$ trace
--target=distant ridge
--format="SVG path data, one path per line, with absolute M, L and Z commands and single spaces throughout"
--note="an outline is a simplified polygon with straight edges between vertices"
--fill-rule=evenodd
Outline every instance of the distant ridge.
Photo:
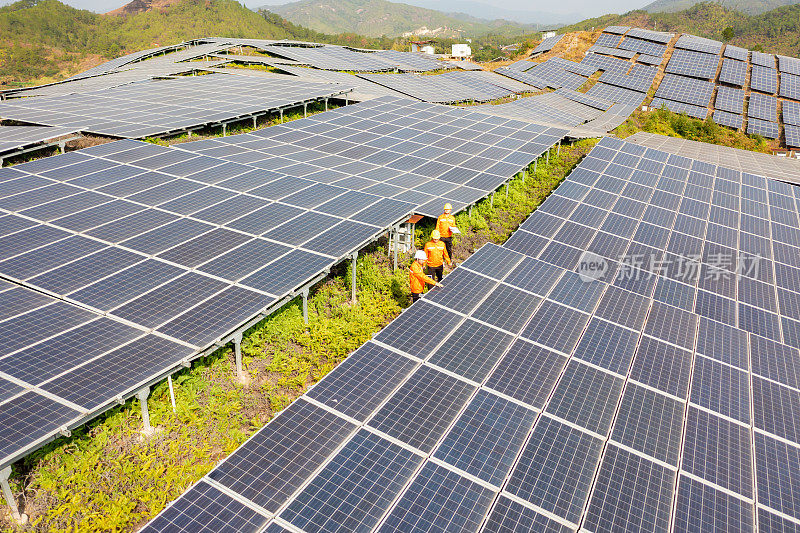
M 507 32 L 512 28 L 519 34 L 538 30 L 539 24 L 523 24 L 502 20 L 485 20 L 462 13 L 447 14 L 431 9 L 383 0 L 301 0 L 296 2 L 280 5 L 266 5 L 262 8 L 278 14 L 292 22 L 325 33 L 356 33 L 373 37 L 384 35 L 392 37 L 414 34 L 422 36 L 454 38 L 475 36 L 503 29 Z
M 757 15 L 784 6 L 798 4 L 800 1 L 796 0 L 718 0 L 716 3 L 728 9 L 737 11 L 751 15 Z M 642 10 L 652 13 L 666 13 L 682 11 L 702 2 L 702 0 L 657 0 L 645 6 Z

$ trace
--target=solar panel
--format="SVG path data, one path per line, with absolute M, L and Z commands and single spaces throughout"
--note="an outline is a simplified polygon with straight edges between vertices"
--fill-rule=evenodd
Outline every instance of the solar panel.
M 675 48 L 690 50 L 705 53 L 718 55 L 721 53 L 723 45 L 721 42 L 696 36 L 688 34 L 682 34 L 675 43 Z
M 412 476 L 415 470 L 423 461 L 422 457 L 362 429 L 344 447 L 302 491 L 297 495 L 280 515 L 282 519 L 302 529 L 327 530 L 345 528 L 356 530 L 373 528 L 391 504 L 394 496 Z M 353 499 L 353 494 L 373 493 L 376 497 Z
M 747 133 L 750 134 L 756 134 L 768 138 L 776 139 L 780 137 L 780 125 L 776 122 L 767 121 L 755 118 L 748 118 Z
M 723 58 L 722 65 L 719 76 L 719 82 L 726 83 L 739 87 L 743 87 L 745 84 L 747 72 L 747 65 L 746 61 L 738 61 L 733 59 Z
M 723 54 L 724 57 L 746 62 L 748 58 L 748 50 L 744 48 L 738 47 L 731 45 L 726 45 Z
M 617 47 L 623 50 L 628 50 L 653 56 L 662 57 L 665 53 L 667 48 L 666 45 L 655 43 L 632 37 L 629 32 L 628 35 L 624 37 L 622 41 Z
M 619 43 L 620 43 L 621 39 L 619 35 L 617 35 L 606 33 L 602 33 L 598 38 L 595 43 L 595 45 L 616 48 Z
M 750 117 L 766 121 L 777 122 L 777 98 L 756 93 L 751 93 L 748 104 L 748 117 Z
M 527 434 L 534 422 L 536 413 L 532 410 L 494 395 L 482 389 L 473 399 L 434 453 L 434 457 L 450 464 L 489 483 L 499 486 L 508 474 L 520 449 L 523 445 Z
M 753 530 L 753 509 L 752 504 L 687 476 L 681 476 L 678 487 L 675 521 L 675 531 L 697 531 L 718 527 L 733 530 Z
M 665 72 L 704 79 L 712 79 L 716 77 L 719 61 L 719 55 L 690 51 L 692 50 L 675 50 L 672 55 L 667 65 Z
M 756 51 L 751 52 L 751 64 L 761 66 L 773 69 L 775 68 L 775 57 L 774 55 Z
M 739 89 L 729 88 L 730 87 L 718 86 L 714 107 L 716 109 L 739 115 L 743 114 L 744 98 L 744 91 Z
M 707 106 L 711 99 L 714 87 L 713 83 L 670 74 L 665 74 L 655 94 L 656 97 L 677 102 L 687 103 L 697 106 Z
M 547 52 L 551 50 L 564 38 L 565 34 L 561 34 L 545 39 L 534 48 L 532 55 L 540 54 Z
M 651 101 L 650 108 L 659 109 L 663 106 L 675 113 L 684 113 L 689 116 L 703 120 L 708 116 L 708 109 L 707 107 L 669 100 L 661 98 L 655 98 Z
M 751 89 L 769 94 L 775 94 L 777 91 L 777 71 L 773 68 L 768 68 L 760 66 L 754 64 L 751 69 L 750 84 Z

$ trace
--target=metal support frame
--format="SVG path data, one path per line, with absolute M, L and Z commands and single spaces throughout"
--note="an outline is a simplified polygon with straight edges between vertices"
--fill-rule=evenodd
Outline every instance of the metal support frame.
M 560 150 L 561 144 L 560 140 L 557 144 L 557 155 L 560 155 Z
M 546 163 L 549 164 L 550 150 L 549 148 L 546 153 Z
M 144 432 L 147 433 L 152 432 L 153 429 L 151 425 L 148 406 L 147 401 L 149 397 L 150 393 L 150 386 L 142 388 L 136 393 L 136 397 L 140 400 L 143 423 Z
M 524 185 L 526 180 L 527 174 L 527 169 L 526 169 L 522 171 L 522 182 Z
M 176 411 L 176 402 L 173 383 L 172 376 L 170 376 L 172 375 L 168 376 L 168 385 L 170 394 L 170 398 L 173 412 L 174 414 Z
M 13 519 L 20 525 L 27 523 L 27 516 L 23 514 L 20 514 L 16 501 L 10 487 L 8 480 L 11 473 L 11 466 L 8 466 L 0 471 L 0 488 L 2 488 L 2 492 L 8 506 L 10 508 Z
M 506 182 L 505 187 L 505 196 L 506 200 L 508 198 L 510 182 Z
M 284 111 L 281 107 L 281 109 L 279 109 L 280 119 L 280 123 L 283 123 L 284 119 Z
M 536 173 L 538 168 L 538 159 L 534 161 L 534 173 Z
M 252 118 L 253 122 L 253 128 L 257 128 L 257 120 L 258 118 L 255 114 Z
M 234 335 L 231 340 L 234 344 L 235 360 L 235 364 L 236 376 L 240 383 L 245 384 L 247 380 L 243 370 L 242 360 L 241 345 L 243 335 L 242 331 L 240 331 Z
M 353 305 L 357 304 L 356 291 L 357 264 L 358 251 L 352 253 L 352 260 L 351 279 L 352 283 L 351 292 L 352 290 L 351 300 L 353 303 Z
M 328 97 L 324 98 L 325 107 L 325 111 L 328 111 L 328 98 L 326 98 Z
M 490 196 L 490 207 L 492 207 L 493 208 L 494 192 L 495 191 L 493 191 Z
M 399 236 L 399 230 L 400 226 L 398 225 L 394 230 L 393 234 L 394 244 L 393 249 L 394 247 L 393 254 L 393 267 L 396 271 L 398 267 L 398 258 Z M 413 241 L 413 232 L 411 235 Z
M 227 136 L 227 123 L 223 122 L 221 125 L 222 127 L 223 136 Z
M 302 308 L 304 323 L 308 326 L 308 304 L 309 290 L 307 286 L 302 292 Z
M 303 105 L 304 109 L 304 118 L 307 117 L 307 108 L 308 104 L 306 101 Z

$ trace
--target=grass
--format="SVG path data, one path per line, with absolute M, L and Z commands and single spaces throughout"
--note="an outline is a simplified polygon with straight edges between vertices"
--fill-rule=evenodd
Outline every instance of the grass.
M 309 325 L 303 323 L 300 300 L 295 300 L 248 331 L 243 340 L 244 366 L 252 381 L 248 387 L 239 386 L 234 376 L 232 350 L 227 346 L 173 376 L 177 409 L 173 414 L 166 382 L 155 386 L 148 402 L 153 425 L 161 430 L 147 441 L 140 438 L 141 421 L 139 400 L 131 400 L 78 429 L 68 438 L 61 438 L 14 465 L 11 483 L 22 509 L 30 518 L 29 531 L 135 531 L 150 519 L 290 403 L 392 319 L 409 303 L 408 276 L 406 268 L 393 271 L 383 242 L 361 253 L 358 260 L 358 305 L 350 302 L 350 266 L 341 265 L 312 291 L 309 301 Z M 510 183 L 508 199 L 501 188 L 493 200 L 480 201 L 471 212 L 456 216 L 464 234 L 455 242 L 454 258 L 459 263 L 486 242 L 503 243 L 591 148 L 596 141 L 587 140 L 561 148 L 561 156 L 551 155 L 549 165 L 542 161 L 523 183 L 519 176 Z M 416 244 L 421 246 L 433 228 L 432 220 L 417 225 Z M 0 531 L 15 531 L 8 519 L 0 516 Z M 401 256 L 402 265 L 408 265 L 408 256 Z
M 771 148 L 775 143 L 770 144 L 763 137 L 756 135 L 751 135 L 716 124 L 711 118 L 701 120 L 689 117 L 685 114 L 676 114 L 662 107 L 644 112 L 637 109 L 630 118 L 613 132 L 621 138 L 625 138 L 639 131 L 659 134 L 759 152 L 770 153 Z

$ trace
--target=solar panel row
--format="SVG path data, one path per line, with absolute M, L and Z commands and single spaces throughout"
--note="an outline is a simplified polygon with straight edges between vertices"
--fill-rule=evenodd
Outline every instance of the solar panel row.
M 793 473 L 800 468 L 800 436 L 793 429 L 800 389 L 787 365 L 799 357 L 796 338 L 786 345 L 787 317 L 770 306 L 787 278 L 762 273 L 795 271 L 800 254 L 771 254 L 764 270 L 735 273 L 716 258 L 730 252 L 743 259 L 760 249 L 780 250 L 788 229 L 798 225 L 797 192 L 789 185 L 606 137 L 503 247 L 485 245 L 421 301 L 415 304 L 147 526 L 146 531 L 161 531 L 178 523 L 187 530 L 201 527 L 232 493 L 245 509 L 229 518 L 310 530 L 348 529 L 421 531 L 531 528 L 548 530 L 635 531 L 664 529 L 674 515 L 676 528 L 749 529 L 800 519 L 793 502 L 800 486 Z M 594 253 L 601 272 L 586 269 L 585 251 Z M 210 502 L 202 502 L 208 486 L 219 487 Z M 633 265 L 622 261 L 620 256 L 644 258 Z M 675 266 L 695 262 L 698 270 Z

